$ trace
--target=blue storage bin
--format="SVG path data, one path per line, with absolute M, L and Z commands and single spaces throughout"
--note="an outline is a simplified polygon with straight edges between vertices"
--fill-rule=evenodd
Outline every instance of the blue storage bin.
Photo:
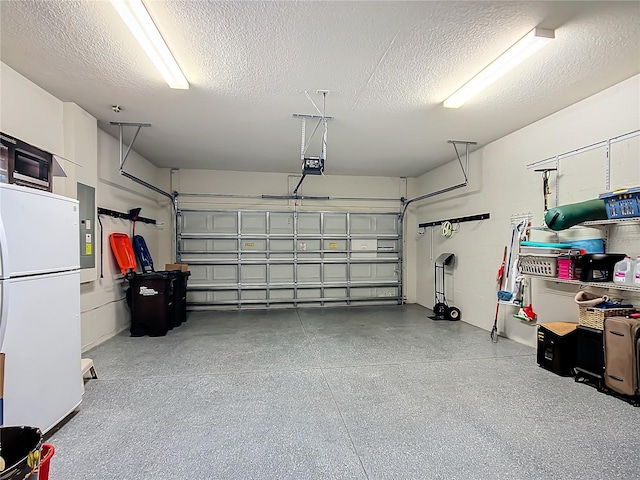
M 585 239 L 583 240 L 575 240 L 571 242 L 571 249 L 585 249 L 587 254 L 601 254 L 605 253 L 604 246 L 604 239 Z
M 608 219 L 616 219 L 640 217 L 640 187 L 632 188 L 605 193 L 600 195 L 599 198 L 604 200 L 607 212 Z

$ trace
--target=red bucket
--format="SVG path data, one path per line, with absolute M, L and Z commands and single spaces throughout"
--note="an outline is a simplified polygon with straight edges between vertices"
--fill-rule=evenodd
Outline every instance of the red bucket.
M 39 468 L 38 480 L 48 480 L 49 478 L 50 461 L 53 456 L 55 452 L 54 446 L 50 444 L 43 444 L 42 447 L 40 467 Z

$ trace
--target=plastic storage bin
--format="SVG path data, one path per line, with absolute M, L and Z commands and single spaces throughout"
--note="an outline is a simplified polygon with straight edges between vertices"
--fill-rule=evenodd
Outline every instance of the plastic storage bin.
M 558 257 L 558 279 L 578 280 L 580 276 L 581 270 L 578 259 L 567 256 Z
M 558 263 L 556 257 L 550 257 L 542 255 L 522 255 L 520 258 L 520 271 L 525 274 L 530 274 L 551 277 L 557 277 L 557 269 Z
M 605 201 L 607 215 L 609 219 L 615 219 L 639 217 L 640 215 L 640 187 L 628 188 L 630 189 L 619 190 L 602 194 L 598 197 Z

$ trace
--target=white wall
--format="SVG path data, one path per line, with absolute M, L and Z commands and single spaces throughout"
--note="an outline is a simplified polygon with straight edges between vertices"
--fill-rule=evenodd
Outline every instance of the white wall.
M 165 224 L 160 227 L 137 222 L 135 233 L 141 235 L 145 238 L 157 270 L 163 269 L 165 263 L 171 260 L 166 244 L 171 241 L 172 233 L 169 199 L 161 200 L 159 195 L 123 177 L 118 173 L 119 159 L 119 142 L 104 131 L 97 130 L 97 168 L 98 181 L 96 195 L 96 204 L 101 207 L 125 212 L 132 208 L 141 207 L 141 216 L 155 219 Z M 98 271 L 97 281 L 82 285 L 82 341 L 84 350 L 96 345 L 109 338 L 129 325 L 130 315 L 124 299 L 127 285 L 116 263 L 109 246 L 109 234 L 118 232 L 132 235 L 132 222 L 101 215 L 103 226 L 103 252 L 101 269 L 101 248 L 99 242 L 96 246 L 96 264 Z M 168 171 L 159 169 L 132 151 L 125 165 L 126 171 L 152 184 L 160 186 L 167 183 L 163 178 L 168 176 Z M 99 226 L 96 227 L 96 237 L 100 237 Z
M 407 195 L 405 179 L 397 177 L 313 176 L 307 176 L 297 194 L 304 196 L 318 196 L 335 198 L 329 201 L 307 200 L 273 200 L 258 198 L 196 198 L 186 195 L 178 196 L 181 208 L 200 207 L 204 208 L 214 205 L 220 208 L 231 209 L 235 208 L 258 209 L 265 208 L 287 210 L 295 207 L 300 209 L 321 210 L 346 209 L 353 211 L 399 211 L 400 204 L 399 199 Z M 261 195 L 291 195 L 300 178 L 299 175 L 284 174 L 182 169 L 173 171 L 171 188 L 181 194 L 215 194 L 259 197 Z M 384 201 L 371 200 L 372 198 L 388 200 Z
M 54 179 L 54 193 L 75 198 L 77 181 L 96 188 L 96 206 L 127 212 L 130 208 L 143 207 L 141 215 L 156 219 L 165 225 L 160 227 L 137 224 L 136 232 L 144 236 L 148 243 L 155 262 L 160 269 L 169 261 L 173 261 L 171 250 L 172 228 L 171 209 L 167 199 L 119 175 L 118 170 L 119 152 L 117 139 L 97 128 L 96 119 L 74 104 L 60 101 L 0 61 L 0 130 L 56 155 L 68 177 Z M 96 269 L 82 270 L 81 303 L 82 347 L 84 351 L 109 338 L 128 325 L 129 313 L 124 301 L 125 283 L 116 266 L 108 245 L 108 234 L 115 232 L 131 233 L 131 222 L 103 217 L 104 231 L 104 267 L 101 279 L 99 229 L 96 227 Z M 170 177 L 168 169 L 159 169 L 133 151 L 127 162 L 125 170 L 165 190 L 169 189 Z
M 461 189 L 430 199 L 411 208 L 407 224 L 408 258 L 407 283 L 415 286 L 415 292 L 410 291 L 409 298 L 414 294 L 418 303 L 428 307 L 433 306 L 433 268 L 430 231 L 419 237 L 417 223 L 490 212 L 491 220 L 461 224 L 460 231 L 446 240 L 435 231 L 433 238 L 433 259 L 446 250 L 457 254 L 457 263 L 452 275 L 447 275 L 448 299 L 463 310 L 463 320 L 490 331 L 493 322 L 496 300 L 495 276 L 501 260 L 504 246 L 510 242 L 510 216 L 516 213 L 533 212 L 534 225 L 542 225 L 543 202 L 540 174 L 526 169 L 526 164 L 636 130 L 640 129 L 640 74 L 496 141 L 472 153 L 469 185 Z M 603 149 L 563 161 L 560 181 L 560 204 L 593 198 L 604 189 L 604 163 L 606 159 Z M 566 320 L 577 321 L 577 308 L 572 300 L 577 288 L 535 280 L 533 284 L 533 304 L 542 322 Z M 626 182 L 636 185 L 640 184 L 637 138 L 612 147 L 614 157 L 612 188 Z M 454 161 L 409 182 L 409 196 L 413 197 L 459 183 L 463 180 L 458 163 Z M 508 336 L 526 344 L 535 345 L 535 329 L 512 318 L 513 308 L 501 307 L 500 330 Z M 551 206 L 556 199 L 552 194 Z

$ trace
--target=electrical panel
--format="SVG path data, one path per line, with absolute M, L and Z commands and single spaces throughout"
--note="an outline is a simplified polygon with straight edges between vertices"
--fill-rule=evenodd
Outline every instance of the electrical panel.
M 95 188 L 79 183 L 77 185 L 77 198 L 79 202 L 79 210 L 80 230 L 79 234 L 80 248 L 80 264 L 81 268 L 95 268 Z

